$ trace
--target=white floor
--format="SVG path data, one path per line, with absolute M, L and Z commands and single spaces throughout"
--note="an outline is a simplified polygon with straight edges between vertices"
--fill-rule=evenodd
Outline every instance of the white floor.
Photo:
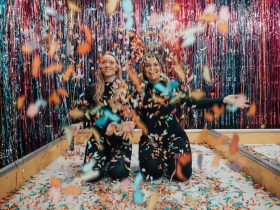
M 280 201 L 268 192 L 263 190 L 261 186 L 254 184 L 251 178 L 246 176 L 242 173 L 234 171 L 230 168 L 237 169 L 232 165 L 228 164 L 226 160 L 220 159 L 218 165 L 212 166 L 213 159 L 215 155 L 214 151 L 202 145 L 192 145 L 193 157 L 193 174 L 190 180 L 184 183 L 170 182 L 165 178 L 154 183 L 142 182 L 141 189 L 144 195 L 144 204 L 136 204 L 133 200 L 132 196 L 133 192 L 133 180 L 136 175 L 132 172 L 130 178 L 121 182 L 114 182 L 107 178 L 105 178 L 96 183 L 84 183 L 78 179 L 80 175 L 80 171 L 83 159 L 83 154 L 84 147 L 76 145 L 75 154 L 62 156 L 34 177 L 22 187 L 19 191 L 15 192 L 8 198 L 0 203 L 0 209 L 146 209 L 148 198 L 157 191 L 160 195 L 156 209 L 243 209 L 267 209 L 280 210 Z M 132 169 L 139 169 L 137 159 L 137 144 L 133 146 Z M 57 184 L 57 187 L 51 187 L 50 182 L 50 178 L 62 178 L 62 184 Z M 200 163 L 198 160 L 199 155 L 202 160 Z

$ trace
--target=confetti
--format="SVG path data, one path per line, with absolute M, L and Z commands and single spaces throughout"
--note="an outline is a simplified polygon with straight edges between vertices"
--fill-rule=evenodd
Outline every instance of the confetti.
M 57 41 L 54 41 L 50 44 L 49 49 L 48 55 L 51 57 L 54 57 L 56 50 L 59 45 L 60 41 L 59 40 L 55 40 Z
M 100 127 L 105 127 L 107 123 L 109 120 L 115 122 L 119 122 L 121 119 L 118 115 L 112 112 L 111 110 L 107 109 L 103 109 L 103 116 L 99 117 L 96 121 L 96 125 Z
M 58 73 L 62 70 L 63 66 L 63 64 L 53 64 L 49 66 L 43 70 L 44 75 L 45 74 Z
M 158 90 L 159 91 L 166 96 L 167 96 L 171 97 L 172 95 L 172 94 L 171 90 L 174 89 L 178 88 L 179 84 L 177 81 L 173 80 L 171 80 L 169 84 L 166 86 L 165 86 L 161 83 L 159 82 L 154 85 L 154 89 Z
M 76 12 L 80 12 L 80 7 L 73 3 L 74 2 L 68 1 L 68 6 L 71 11 Z
M 90 159 L 90 161 L 84 165 L 82 169 L 83 173 L 85 173 L 85 174 L 91 171 L 96 165 L 96 160 L 92 159 Z
M 205 120 L 209 122 L 212 122 L 214 119 L 213 115 L 211 113 L 207 112 L 205 112 L 204 115 Z
M 26 96 L 19 96 L 17 99 L 17 104 L 18 110 L 21 110 L 23 107 L 25 99 L 26 101 Z
M 36 103 L 31 103 L 33 104 L 30 104 L 27 110 L 27 115 L 29 118 L 33 118 L 38 114 L 39 110 L 39 108 Z
M 180 64 L 179 64 L 177 56 L 174 58 L 175 62 L 174 70 L 181 81 L 185 81 L 185 74 Z
M 210 70 L 209 70 L 208 66 L 205 65 L 203 69 L 203 77 L 206 82 L 211 83 L 212 83 L 212 78 Z
M 22 47 L 22 52 L 27 54 L 31 54 L 33 50 L 33 48 L 26 44 L 23 44 Z
M 50 179 L 50 183 L 51 187 L 60 187 L 62 183 L 62 179 L 57 177 L 52 176 Z
M 71 74 L 75 73 L 74 72 L 74 66 L 72 65 L 70 65 L 66 68 L 68 69 L 64 72 L 63 77 L 63 81 L 68 81 L 70 78 Z
M 224 5 L 220 7 L 218 21 L 222 22 L 226 22 L 225 23 L 229 21 L 230 17 L 229 7 L 228 6 L 224 6 Z
M 216 104 L 211 108 L 214 113 L 214 116 L 217 120 L 224 112 L 224 106 L 220 106 Z
M 58 89 L 58 93 L 62 96 L 68 97 L 68 93 L 66 89 L 63 87 L 62 87 Z
M 215 4 L 208 4 L 204 10 L 202 14 L 198 19 L 198 21 L 204 21 L 208 23 L 216 21 L 218 17 L 216 13 L 216 8 Z
M 55 92 L 55 89 L 49 97 L 49 104 L 59 105 L 58 104 L 60 103 L 60 99 L 56 91 Z
M 182 170 L 182 167 L 188 164 L 189 164 L 189 163 L 191 160 L 192 159 L 191 154 L 186 153 L 184 154 L 179 156 L 178 160 L 176 161 L 178 161 L 176 165 L 176 175 L 179 179 L 183 181 L 184 180 L 186 180 L 186 176 L 185 178 L 184 174 Z
M 157 204 L 159 200 L 160 196 L 159 193 L 156 192 L 152 194 L 149 199 L 147 205 L 147 210 L 153 210 L 157 209 Z
M 69 111 L 69 115 L 73 120 L 74 118 L 74 120 L 83 118 L 85 114 L 84 111 L 81 110 L 76 107 L 75 108 Z
M 236 153 L 238 149 L 239 137 L 239 136 L 238 134 L 234 133 L 232 139 L 229 151 L 231 155 L 237 154 Z
M 69 187 L 62 188 L 61 192 L 65 195 L 80 195 L 82 192 L 81 188 L 76 186 L 67 186 Z
M 223 34 L 226 34 L 228 31 L 228 27 L 229 27 L 227 23 L 225 23 L 219 22 L 218 24 L 217 22 L 217 27 L 219 32 Z
M 117 7 L 119 3 L 119 0 L 107 0 L 106 9 L 106 11 L 109 16 L 113 14 L 116 10 Z
M 254 101 L 250 106 L 250 107 L 246 115 L 248 116 L 246 117 L 254 117 L 256 112 L 256 105 Z
M 77 50 L 78 54 L 81 56 L 87 54 L 85 53 L 89 53 L 91 49 L 91 45 L 88 43 L 82 43 L 78 45 Z
M 142 90 L 141 83 L 138 76 L 134 70 L 132 69 L 128 63 L 126 63 L 126 65 L 127 73 L 129 77 L 132 82 L 136 87 L 137 92 L 140 94 L 142 93 Z
M 190 97 L 194 98 L 195 100 L 199 100 L 203 97 L 204 93 L 204 92 L 199 89 L 191 91 L 190 92 Z
M 36 55 L 35 55 L 33 59 L 32 66 L 32 76 L 36 78 L 38 77 L 40 66 L 41 65 L 40 56 Z
M 45 7 L 45 14 L 49 16 L 56 16 L 57 15 L 57 11 L 54 9 L 50 7 Z

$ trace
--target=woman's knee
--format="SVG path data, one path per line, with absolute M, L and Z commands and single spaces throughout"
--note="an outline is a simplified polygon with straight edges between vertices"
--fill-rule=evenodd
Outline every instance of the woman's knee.
M 127 167 L 126 168 L 125 164 L 120 164 L 122 165 L 114 165 L 109 167 L 109 176 L 114 180 L 121 180 L 127 178 L 129 175 L 129 171 Z
M 150 179 L 152 178 L 154 180 L 159 178 L 162 177 L 163 173 L 162 161 L 155 159 L 148 159 L 146 160 L 140 160 L 140 165 L 141 171 L 146 178 L 146 179 Z

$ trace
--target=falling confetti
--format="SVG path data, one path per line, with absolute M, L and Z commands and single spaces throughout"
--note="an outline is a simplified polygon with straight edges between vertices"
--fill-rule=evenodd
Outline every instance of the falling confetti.
M 62 179 L 57 177 L 52 176 L 50 179 L 50 183 L 51 187 L 60 187 L 62 183 Z
M 119 0 L 107 0 L 106 9 L 106 11 L 108 15 L 112 15 L 116 10 L 117 7 L 119 3 Z
M 49 103 L 51 104 L 58 105 L 60 103 L 60 99 L 56 91 L 54 90 L 50 96 L 49 97 Z
M 254 117 L 256 112 L 256 105 L 254 101 L 250 106 L 250 107 L 246 115 L 249 117 Z
M 32 76 L 36 78 L 38 77 L 40 66 L 41 65 L 40 56 L 36 55 L 35 55 L 33 59 L 32 66 Z
M 68 3 L 68 6 L 71 11 L 76 12 L 80 12 L 80 7 L 78 6 L 74 3 L 70 1 L 66 2 Z
M 235 133 L 234 133 L 232 139 L 230 147 L 230 151 L 229 149 L 231 155 L 237 154 L 236 153 L 238 149 L 239 137 L 239 135 Z
M 81 110 L 76 107 L 75 108 L 69 111 L 69 115 L 72 119 L 76 120 L 77 119 L 83 118 L 84 114 L 85 115 L 84 111 Z
M 209 122 L 212 122 L 214 119 L 213 115 L 211 113 L 205 112 L 204 115 L 205 120 Z
M 30 104 L 27 110 L 27 115 L 29 118 L 33 118 L 38 114 L 39 110 L 39 108 L 36 103 L 31 103 L 33 104 Z
M 43 70 L 43 73 L 46 74 L 59 73 L 62 69 L 63 68 L 63 64 L 53 64 L 49 66 Z
M 26 101 L 26 96 L 19 96 L 17 99 L 17 104 L 18 110 L 21 110 L 23 107 L 25 99 Z
M 68 93 L 66 89 L 63 87 L 62 87 L 58 89 L 58 93 L 62 96 L 68 97 Z
M 217 120 L 224 112 L 224 106 L 220 106 L 216 104 L 211 108 L 214 113 L 214 116 Z
M 210 70 L 209 70 L 208 66 L 205 65 L 203 69 L 203 77 L 206 82 L 211 83 L 212 83 L 212 78 Z
M 80 187 L 74 186 L 70 186 L 62 188 L 61 192 L 65 195 L 80 195 L 82 193 L 82 189 Z
M 69 80 L 71 75 L 74 73 L 74 66 L 72 65 L 70 65 L 66 68 L 68 69 L 64 72 L 63 77 L 63 81 L 68 81 Z

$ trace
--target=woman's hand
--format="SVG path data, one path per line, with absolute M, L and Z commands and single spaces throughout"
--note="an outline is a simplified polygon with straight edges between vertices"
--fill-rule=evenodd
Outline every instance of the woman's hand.
M 111 135 L 116 134 L 119 129 L 119 125 L 115 122 L 111 122 L 107 127 L 105 135 L 106 134 L 108 136 L 113 136 Z
M 134 131 L 135 125 L 136 124 L 132 121 L 125 121 L 127 122 L 122 122 L 121 125 L 121 131 L 123 138 L 123 139 L 127 140 L 131 138 Z
M 223 103 L 230 105 L 233 105 L 242 109 L 244 108 L 248 108 L 249 106 L 249 101 L 248 101 L 246 96 L 241 94 L 237 94 L 239 95 L 229 95 L 225 97 L 224 96 Z

